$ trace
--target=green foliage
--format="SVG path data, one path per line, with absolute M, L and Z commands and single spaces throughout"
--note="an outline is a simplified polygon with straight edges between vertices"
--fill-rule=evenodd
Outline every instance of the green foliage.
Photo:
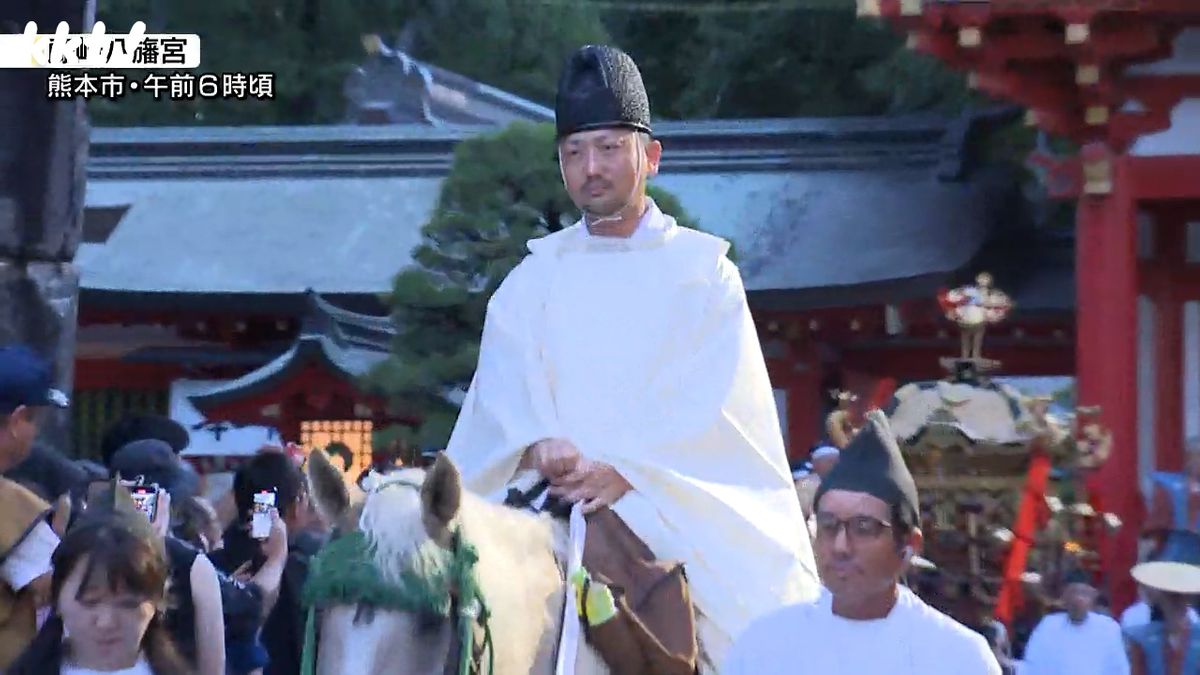
M 138 92 L 115 102 L 93 97 L 88 107 L 97 125 L 163 125 L 167 124 L 258 125 L 322 124 L 340 121 L 344 112 L 343 82 L 353 67 L 364 59 L 363 34 L 408 35 L 409 51 L 416 57 L 539 102 L 552 98 L 562 60 L 577 45 L 607 39 L 599 17 L 584 4 L 549 8 L 518 0 L 373 0 L 364 3 L 335 0 L 209 0 L 202 2 L 169 2 L 165 0 L 98 0 L 97 18 L 108 24 L 110 32 L 125 31 L 135 20 L 146 20 L 150 28 L 201 35 L 201 68 L 193 73 L 274 72 L 276 100 L 157 100 Z
M 957 109 L 968 95 L 962 77 L 933 60 L 913 55 L 890 29 L 878 23 L 856 19 L 851 2 L 842 10 L 831 9 L 697 14 L 655 13 L 608 16 L 611 32 L 642 67 L 656 114 L 670 118 L 805 117 L 884 114 L 929 109 Z
M 466 390 L 477 363 L 487 301 L 506 275 L 522 260 L 528 240 L 563 228 L 579 218 L 561 183 L 552 124 L 516 123 L 498 133 L 467 140 L 457 146 L 454 160 L 429 223 L 422 228 L 422 243 L 413 250 L 414 264 L 397 274 L 389 301 L 398 333 L 392 356 L 369 375 L 367 385 L 388 395 L 400 407 L 423 421 L 421 428 L 399 436 L 420 447 L 439 447 L 446 442 L 458 411 L 451 392 Z M 652 186 L 650 194 L 664 211 L 676 217 L 681 225 L 695 227 L 675 197 Z

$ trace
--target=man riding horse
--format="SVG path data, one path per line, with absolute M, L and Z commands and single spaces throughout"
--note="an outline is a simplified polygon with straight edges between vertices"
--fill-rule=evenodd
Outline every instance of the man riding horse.
M 516 489 L 548 481 L 552 495 L 592 512 L 609 506 L 658 558 L 684 562 L 705 663 L 719 663 L 730 642 L 756 615 L 817 596 L 818 583 L 811 548 L 789 473 L 774 398 L 738 269 L 727 257 L 728 242 L 678 225 L 646 196 L 646 179 L 657 174 L 663 147 L 651 130 L 649 104 L 638 68 L 629 56 L 609 46 L 586 46 L 568 59 L 556 99 L 558 150 L 564 185 L 583 216 L 577 224 L 529 243 L 530 254 L 508 275 L 489 303 L 478 367 L 446 452 L 461 471 L 464 488 L 498 501 Z

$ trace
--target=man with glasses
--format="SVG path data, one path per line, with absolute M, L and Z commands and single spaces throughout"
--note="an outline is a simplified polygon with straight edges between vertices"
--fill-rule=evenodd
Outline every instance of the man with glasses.
M 810 544 L 788 469 L 774 399 L 739 272 L 727 256 L 728 242 L 678 225 L 646 196 L 646 181 L 658 171 L 663 146 L 653 137 L 648 100 L 638 68 L 628 55 L 610 46 L 584 46 L 568 59 L 556 101 L 558 151 L 565 188 L 583 216 L 577 224 L 529 243 L 530 254 L 511 272 L 489 302 L 477 371 L 446 452 L 460 468 L 466 488 L 501 500 L 513 490 L 549 480 L 553 495 L 591 511 L 610 506 L 659 559 L 683 561 L 695 607 L 703 660 L 718 664 L 732 637 L 763 611 L 816 596 L 818 585 Z
M 0 560 L 0 671 L 6 669 L 35 636 L 37 610 L 49 604 L 49 584 L 52 555 L 60 540 L 47 521 L 50 505 L 28 489 L 6 478 L 0 477 Z M 50 407 L 67 408 L 68 398 L 54 387 L 50 363 L 24 346 L 0 347 L 0 472 L 7 471 L 24 461 L 30 454 L 45 410 Z
M 803 672 L 839 672 L 863 675 L 998 675 L 1002 672 L 985 639 L 932 608 L 899 583 L 912 557 L 922 548 L 917 491 L 885 416 L 877 409 L 868 414 L 866 425 L 843 451 L 839 462 L 819 487 L 815 497 L 816 547 L 817 564 L 826 590 L 815 602 L 789 606 L 760 618 L 736 641 L 722 674 L 726 675 L 798 673 L 795 645 L 803 641 Z

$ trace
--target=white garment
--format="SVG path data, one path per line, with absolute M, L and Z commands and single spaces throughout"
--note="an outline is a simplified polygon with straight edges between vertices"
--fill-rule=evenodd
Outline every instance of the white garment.
M 45 521 L 39 521 L 12 551 L 0 566 L 0 576 L 10 588 L 19 591 L 36 579 L 52 571 L 51 558 L 60 541 L 57 535 Z
M 113 671 L 103 671 L 81 668 L 75 666 L 64 664 L 61 669 L 61 675 L 155 675 L 144 658 L 139 658 L 137 662 L 130 668 Z
M 790 603 L 816 598 L 818 585 L 811 549 L 788 469 L 772 391 L 738 270 L 726 257 L 727 242 L 680 226 L 651 205 L 636 235 L 627 239 L 590 236 L 582 223 L 530 243 L 530 254 L 505 280 L 489 302 L 478 367 L 447 450 L 461 470 L 467 489 L 501 500 L 527 446 L 550 436 L 570 439 L 588 459 L 610 463 L 634 487 L 613 508 L 660 558 L 684 561 L 695 604 L 729 640 L 757 615 Z
M 793 605 L 759 618 L 737 639 L 721 671 L 722 675 L 801 675 L 809 673 L 843 673 L 847 675 L 1001 675 L 1000 667 L 985 638 L 930 607 L 905 587 L 900 587 L 898 601 L 886 618 L 870 621 L 848 620 L 832 614 L 832 595 L 824 590 L 816 602 Z
M 1065 611 L 1043 617 L 1033 632 L 1026 647 L 1021 675 L 1128 675 L 1131 671 L 1119 623 L 1110 617 L 1093 612 L 1079 625 L 1071 624 Z
M 1120 625 L 1123 630 L 1127 630 L 1139 626 L 1149 624 L 1151 620 L 1151 608 L 1144 600 L 1141 600 L 1129 606 L 1121 615 L 1120 620 Z M 1189 607 L 1187 611 L 1189 619 L 1193 623 L 1200 622 L 1200 615 L 1198 615 L 1194 608 Z

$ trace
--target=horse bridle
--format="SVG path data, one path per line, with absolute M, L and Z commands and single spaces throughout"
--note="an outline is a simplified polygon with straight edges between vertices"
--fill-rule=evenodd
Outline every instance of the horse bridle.
M 490 614 L 475 585 L 471 598 L 464 602 L 461 588 L 451 587 L 450 592 L 451 603 L 449 617 L 453 621 L 451 642 L 442 675 L 491 675 L 494 671 L 494 648 L 490 626 Z M 455 531 L 453 546 L 457 547 L 462 545 L 461 531 Z M 483 632 L 483 640 L 476 641 L 476 628 Z M 488 655 L 487 670 L 484 669 L 484 654 Z
M 490 612 L 482 595 L 474 570 L 478 557 L 476 550 L 463 537 L 461 529 L 456 527 L 452 532 L 449 549 L 449 573 L 445 578 L 445 597 L 449 600 L 444 617 L 451 622 L 452 636 L 442 675 L 492 675 L 494 671 L 494 648 L 490 625 Z M 399 609 L 383 604 L 375 605 L 364 599 L 358 599 L 354 622 L 359 621 L 366 612 L 368 621 L 372 619 L 374 609 Z M 420 485 L 397 479 L 372 489 L 371 494 L 390 487 L 404 486 L 419 490 Z M 309 618 L 311 626 L 306 632 L 315 631 L 315 615 L 320 603 L 314 603 Z M 311 669 L 315 664 L 315 643 L 312 656 L 305 658 L 305 667 Z M 306 635 L 306 642 L 315 642 L 315 638 Z M 347 534 L 337 534 L 334 539 L 342 539 Z M 482 640 L 476 640 L 477 631 L 482 633 Z M 440 609 L 434 608 L 440 617 L 445 607 Z

